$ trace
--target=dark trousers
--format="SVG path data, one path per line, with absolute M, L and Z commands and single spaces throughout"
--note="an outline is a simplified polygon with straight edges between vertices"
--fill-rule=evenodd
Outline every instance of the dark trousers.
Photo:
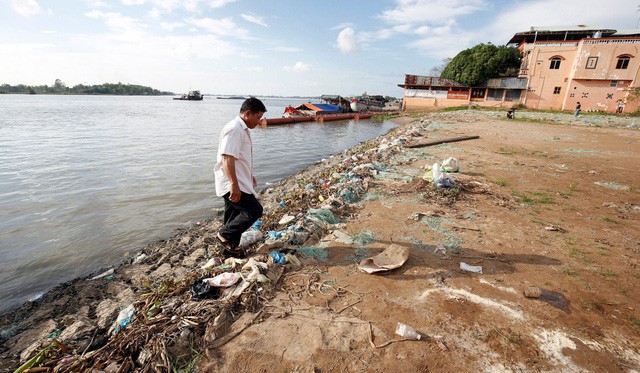
M 223 198 L 225 202 L 224 213 L 224 222 L 219 232 L 221 236 L 230 241 L 235 245 L 239 244 L 241 235 L 257 220 L 263 215 L 263 207 L 253 194 L 241 192 L 241 199 L 235 203 L 229 200 L 230 193 L 225 194 Z

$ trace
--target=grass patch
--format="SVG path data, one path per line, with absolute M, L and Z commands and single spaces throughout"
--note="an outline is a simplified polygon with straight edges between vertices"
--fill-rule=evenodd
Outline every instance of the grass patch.
M 615 271 L 608 269 L 603 269 L 598 273 L 601 275 L 605 277 L 618 277 L 618 275 Z
M 438 112 L 448 112 L 463 111 L 468 110 L 468 106 L 457 106 L 455 107 L 449 107 L 443 108 L 438 110 Z
M 584 259 L 587 253 L 586 252 L 575 247 L 571 247 L 570 249 L 569 247 L 568 253 L 569 257 L 576 259 Z
M 621 294 L 626 295 L 627 291 L 627 288 L 621 285 L 619 285 L 618 288 L 618 290 Z
M 635 316 L 630 316 L 629 318 L 629 322 L 633 325 L 637 327 L 640 327 L 640 320 L 634 317 Z
M 566 191 L 558 191 L 557 193 L 562 196 L 565 197 L 567 197 L 572 196 L 577 186 L 576 184 L 570 183 Z
M 614 224 L 621 224 L 616 220 L 608 217 L 604 217 L 603 220 L 606 222 Z
M 522 193 L 514 193 L 514 196 L 518 197 L 521 203 L 529 205 L 542 204 L 555 204 L 556 202 L 554 198 L 545 193 L 537 192 L 526 192 Z
M 497 179 L 493 181 L 495 182 L 494 183 L 500 186 L 502 186 L 504 187 L 508 185 L 508 183 L 506 179 Z
M 509 331 L 502 332 L 498 329 L 496 327 L 495 332 L 509 342 L 513 344 L 519 345 L 522 344 L 523 340 L 521 336 L 517 334 L 513 333 Z
M 574 277 L 578 277 L 578 274 L 573 265 L 568 265 L 564 267 L 562 272 L 566 275 Z

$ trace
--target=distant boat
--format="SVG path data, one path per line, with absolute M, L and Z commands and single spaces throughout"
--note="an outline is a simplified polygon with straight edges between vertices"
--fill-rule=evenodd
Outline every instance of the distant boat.
M 185 94 L 184 94 L 180 97 L 175 97 L 172 99 L 177 100 L 191 100 L 196 101 L 203 100 L 204 96 L 197 90 L 193 91 L 189 91 L 189 93 Z
M 378 95 L 374 96 L 363 96 L 360 100 L 353 99 L 350 105 L 351 111 L 358 112 L 368 110 L 379 110 L 384 109 L 386 101 L 383 96 Z

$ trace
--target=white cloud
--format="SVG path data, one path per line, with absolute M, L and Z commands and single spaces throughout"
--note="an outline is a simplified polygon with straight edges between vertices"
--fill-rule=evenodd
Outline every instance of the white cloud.
M 345 28 L 350 27 L 352 28 L 356 26 L 355 25 L 351 23 L 342 23 L 330 29 L 333 30 L 341 30 Z
M 129 6 L 134 5 L 143 5 L 145 2 L 145 0 L 121 0 L 122 4 Z
M 337 38 L 337 45 L 338 49 L 344 53 L 348 53 L 356 51 L 358 49 L 358 45 L 356 40 L 355 33 L 354 29 L 351 27 L 347 27 L 340 32 Z
M 133 18 L 125 16 L 119 13 L 113 12 L 105 12 L 97 10 L 94 10 L 85 14 L 87 17 L 97 19 L 104 19 L 108 27 L 117 32 L 123 34 L 127 34 L 131 36 L 135 36 L 141 33 L 145 26 Z
M 161 22 L 160 24 L 161 28 L 169 31 L 173 31 L 174 29 L 179 28 L 185 26 L 185 24 L 180 22 Z
M 236 25 L 230 17 L 221 19 L 203 18 L 191 18 L 186 20 L 188 23 L 201 28 L 211 33 L 222 36 L 231 36 L 240 39 L 249 39 L 249 32 L 245 29 L 243 29 Z
M 251 67 L 247 68 L 247 71 L 250 72 L 260 73 L 264 72 L 264 68 L 262 67 Z
M 226 5 L 238 1 L 236 0 L 212 0 L 210 3 L 210 7 L 213 8 L 218 8 L 223 7 Z
M 287 71 L 300 72 L 305 72 L 310 70 L 311 66 L 300 61 L 298 61 L 295 65 L 291 66 L 285 66 L 284 65 L 283 70 Z
M 88 6 L 92 8 L 106 7 L 108 6 L 105 1 L 101 0 L 85 0 Z
M 242 16 L 241 17 L 247 21 L 264 27 L 268 27 L 266 23 L 264 22 L 263 17 L 259 17 L 251 14 L 244 13 L 240 15 Z
M 19 14 L 23 16 L 31 16 L 39 14 L 41 10 L 40 6 L 37 1 L 33 0 L 10 0 L 11 7 Z
M 157 8 L 153 8 L 148 12 L 148 16 L 153 19 L 159 19 L 161 15 L 161 11 Z
M 288 52 L 286 53 L 292 52 L 290 53 L 297 52 L 302 52 L 303 50 L 302 48 L 294 47 L 289 47 L 279 46 L 269 49 L 271 50 L 279 52 Z
M 482 9 L 488 5 L 485 0 L 451 0 L 447 1 L 435 0 L 396 0 L 397 6 L 393 9 L 384 11 L 379 17 L 386 22 L 392 24 L 422 23 L 426 22 L 439 23 L 446 22 L 450 19 L 456 17 L 469 14 Z

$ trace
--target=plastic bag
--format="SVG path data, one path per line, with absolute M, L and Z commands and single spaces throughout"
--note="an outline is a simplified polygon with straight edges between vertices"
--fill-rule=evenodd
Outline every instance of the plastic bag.
M 457 159 L 452 157 L 448 157 L 450 158 L 445 159 L 442 164 L 442 170 L 445 172 L 458 172 L 459 170 L 459 163 Z
M 247 247 L 259 241 L 263 238 L 263 233 L 259 230 L 249 230 L 244 232 L 241 236 L 240 242 L 239 245 L 241 247 Z

